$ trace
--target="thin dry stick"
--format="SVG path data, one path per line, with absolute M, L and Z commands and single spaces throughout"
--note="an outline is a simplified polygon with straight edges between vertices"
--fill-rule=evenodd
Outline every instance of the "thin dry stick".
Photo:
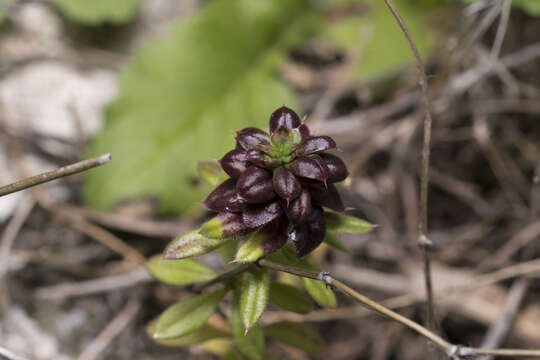
M 111 154 L 107 153 L 97 157 L 85 160 L 69 165 L 62 167 L 58 169 L 40 174 L 0 187 L 0 197 L 6 195 L 26 189 L 34 186 L 60 178 L 81 172 L 105 164 L 111 160 Z
M 434 343 L 450 357 L 454 359 L 459 359 L 462 357 L 468 357 L 484 355 L 513 356 L 516 357 L 540 357 L 540 350 L 504 349 L 488 349 L 468 347 L 452 344 L 433 332 L 419 324 L 387 308 L 359 293 L 344 283 L 334 278 L 327 272 L 314 272 L 285 265 L 269 261 L 263 258 L 258 260 L 257 264 L 264 267 L 278 271 L 284 272 L 298 276 L 319 280 L 353 298 L 363 305 L 372 310 L 404 325 Z
M 77 359 L 80 360 L 93 360 L 98 358 L 99 356 L 112 341 L 117 336 L 126 328 L 136 315 L 140 308 L 140 303 L 135 300 L 130 300 L 123 310 L 113 319 L 97 337 L 93 340 L 91 344 L 87 346 Z
M 0 347 L 0 356 L 8 360 L 26 360 L 25 358 L 20 356 L 1 346 Z
M 418 243 L 422 250 L 424 267 L 424 272 L 427 300 L 427 323 L 430 328 L 435 329 L 435 324 L 433 294 L 431 272 L 431 267 L 429 253 L 431 242 L 427 236 L 428 222 L 427 224 L 428 198 L 429 166 L 432 118 L 430 111 L 430 105 L 427 86 L 427 78 L 425 72 L 423 63 L 416 46 L 405 24 L 393 4 L 391 0 L 384 0 L 390 10 L 398 23 L 406 38 L 410 46 L 416 60 L 417 69 L 419 74 L 419 83 L 421 87 L 425 113 L 424 122 L 424 133 L 422 155 L 422 164 L 420 193 L 418 235 Z

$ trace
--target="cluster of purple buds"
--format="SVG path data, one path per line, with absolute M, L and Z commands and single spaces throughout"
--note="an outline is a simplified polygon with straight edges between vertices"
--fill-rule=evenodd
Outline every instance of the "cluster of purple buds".
M 341 158 L 325 152 L 336 148 L 335 140 L 327 136 L 311 136 L 307 125 L 303 123 L 294 111 L 286 107 L 281 107 L 272 113 L 269 122 L 270 134 L 257 128 L 251 127 L 238 131 L 236 137 L 236 148 L 230 151 L 219 161 L 223 169 L 230 177 L 222 183 L 205 199 L 204 204 L 207 208 L 219 212 L 217 219 L 220 223 L 221 230 L 219 236 L 225 238 L 245 235 L 257 230 L 265 232 L 267 239 L 262 245 L 264 255 L 273 252 L 284 246 L 288 239 L 292 240 L 298 257 L 305 256 L 321 244 L 326 234 L 326 222 L 323 207 L 340 212 L 345 209 L 334 183 L 342 181 L 348 176 L 347 168 Z

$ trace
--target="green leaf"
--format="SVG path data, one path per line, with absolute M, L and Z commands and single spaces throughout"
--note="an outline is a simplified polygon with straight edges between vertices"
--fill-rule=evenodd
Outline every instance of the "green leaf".
M 182 259 L 205 254 L 223 245 L 227 242 L 233 240 L 229 238 L 215 239 L 208 238 L 200 234 L 198 229 L 184 234 L 174 239 L 166 248 L 164 254 L 164 259 Z
M 104 22 L 115 23 L 123 23 L 128 21 L 133 18 L 141 0 L 90 0 L 53 0 L 56 6 L 70 18 L 78 22 L 90 25 L 100 24 Z
M 228 291 L 224 288 L 217 291 L 210 293 L 196 296 L 184 301 L 178 302 L 170 307 L 157 318 L 153 337 L 157 339 L 167 339 L 174 338 L 189 334 L 204 325 L 207 320 L 214 311 L 218 304 Z
M 291 346 L 302 350 L 310 354 L 321 354 L 324 342 L 320 335 L 312 328 L 302 323 L 286 322 L 280 322 L 264 327 L 263 330 L 264 334 L 269 337 Z
M 238 241 L 229 241 L 231 242 L 226 242 L 223 246 L 219 247 L 217 251 L 219 252 L 223 259 L 226 263 L 230 263 L 234 258 L 237 251 L 238 245 Z
M 313 309 L 313 304 L 309 297 L 306 294 L 295 287 L 290 285 L 276 282 L 271 282 L 270 287 L 269 302 L 285 310 L 303 314 L 311 312 Z
M 307 291 L 318 304 L 324 307 L 329 307 L 331 308 L 336 306 L 336 298 L 334 292 L 320 280 L 309 279 L 307 278 L 301 278 Z
M 269 278 L 269 274 L 267 269 L 252 269 L 244 274 L 242 283 L 242 287 L 240 301 L 242 320 L 247 332 L 259 319 L 267 305 L 270 279 Z
M 336 299 L 332 290 L 321 281 L 307 278 L 302 278 L 305 289 L 318 304 L 325 307 L 336 307 Z M 289 243 L 278 251 L 271 254 L 267 255 L 268 259 L 292 266 L 304 269 L 314 271 L 314 268 L 304 259 L 298 259 L 291 245 Z
M 242 318 L 241 305 L 240 296 L 241 298 L 241 283 L 237 282 L 237 286 L 235 290 L 233 302 L 233 310 L 231 318 L 232 328 L 236 343 L 242 353 L 252 359 L 262 359 L 264 351 L 264 335 L 261 327 L 257 324 L 253 325 L 248 333 L 245 333 L 245 330 Z
M 243 357 L 237 349 L 233 347 L 233 348 L 222 357 L 221 356 L 221 360 L 241 360 L 245 359 Z
M 249 126 L 265 126 L 272 111 L 283 104 L 298 109 L 295 94 L 276 77 L 276 68 L 283 57 L 285 48 L 299 39 L 312 28 L 313 13 L 308 0 L 213 0 L 194 15 L 179 21 L 164 39 L 144 45 L 121 77 L 118 99 L 108 108 L 106 128 L 90 145 L 88 155 L 111 151 L 115 157 L 114 164 L 87 172 L 84 190 L 85 202 L 95 208 L 106 209 L 123 200 L 146 195 L 159 196 L 161 212 L 184 212 L 202 199 L 205 189 L 193 186 L 197 161 L 221 157 L 234 146 L 234 131 Z
M 264 255 L 263 247 L 263 243 L 268 240 L 267 233 L 263 231 L 262 232 L 262 228 L 257 230 L 250 234 L 247 240 L 241 245 L 236 254 L 235 261 L 244 263 L 249 262 L 254 262 Z
M 202 325 L 200 328 L 186 335 L 180 337 L 168 339 L 158 339 L 154 338 L 155 326 L 155 321 L 152 321 L 147 327 L 147 332 L 150 337 L 156 342 L 162 345 L 170 347 L 185 347 L 207 341 L 212 339 L 229 337 L 230 335 L 207 324 Z
M 414 59 L 408 43 L 392 15 L 382 0 L 365 0 L 361 2 L 368 11 L 362 11 L 344 18 L 339 21 L 331 22 L 323 32 L 322 38 L 332 42 L 346 50 L 353 51 L 361 46 L 362 50 L 358 64 L 352 76 L 354 81 L 365 81 L 397 72 L 403 68 L 414 64 Z M 429 54 L 435 43 L 435 32 L 433 27 L 428 26 L 428 13 L 424 7 L 417 5 L 418 1 L 402 0 L 392 0 L 403 18 L 422 56 Z M 334 1 L 334 3 L 358 3 L 357 0 Z
M 184 285 L 211 280 L 216 276 L 215 272 L 203 265 L 193 260 L 188 259 L 184 260 L 165 260 L 161 254 L 159 254 L 150 258 L 147 263 L 147 269 L 153 277 L 162 282 L 173 285 Z
M 339 250 L 343 251 L 347 251 L 341 239 L 336 235 L 328 231 L 327 232 L 324 241 L 324 242 L 333 247 Z
M 373 227 L 373 225 L 362 219 L 355 217 L 343 214 L 335 213 L 336 212 L 325 211 L 326 221 L 326 225 L 328 230 L 345 233 L 363 233 L 371 231 Z
M 217 161 L 199 161 L 197 165 L 198 174 L 200 178 L 207 182 L 207 183 L 213 187 L 215 187 L 223 181 L 228 177 L 226 173 L 222 169 L 220 165 Z

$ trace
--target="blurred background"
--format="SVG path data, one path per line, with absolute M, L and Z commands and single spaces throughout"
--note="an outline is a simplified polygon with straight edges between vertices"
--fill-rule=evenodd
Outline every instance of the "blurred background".
M 114 160 L 106 166 L 32 190 L 0 198 L 0 345 L 27 359 L 218 359 L 221 344 L 205 343 L 186 348 L 168 348 L 153 343 L 146 334 L 145 325 L 174 301 L 191 296 L 188 288 L 166 286 L 153 281 L 138 264 L 142 258 L 161 252 L 171 238 L 196 226 L 209 216 L 198 202 L 211 190 L 198 179 L 196 161 L 219 158 L 234 144 L 234 131 L 247 126 L 266 127 L 270 112 L 283 104 L 296 110 L 318 133 L 334 137 L 353 176 L 342 190 L 351 213 L 380 226 L 370 234 L 342 237 L 347 252 L 320 246 L 310 260 L 370 297 L 419 322 L 424 322 L 422 260 L 417 246 L 418 200 L 423 118 L 422 99 L 412 53 L 402 33 L 382 0 L 41 0 L 0 0 L 0 185 L 92 156 L 112 151 Z M 433 275 L 440 332 L 452 342 L 473 346 L 540 347 L 540 265 L 533 260 L 540 255 L 540 123 L 540 0 L 393 0 L 426 62 L 433 125 L 429 196 L 429 237 L 432 241 Z M 337 309 L 319 309 L 307 315 L 294 315 L 271 309 L 261 318 L 264 325 L 284 320 L 304 322 L 318 331 L 324 344 L 311 354 L 270 340 L 266 348 L 277 358 L 380 359 L 426 359 L 426 341 L 398 324 L 365 311 L 341 295 Z M 227 267 L 218 256 L 208 255 L 200 261 L 219 272 Z

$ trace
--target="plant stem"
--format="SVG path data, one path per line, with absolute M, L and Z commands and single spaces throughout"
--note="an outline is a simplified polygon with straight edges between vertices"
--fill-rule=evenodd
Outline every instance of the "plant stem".
M 238 266 L 228 271 L 221 274 L 215 278 L 204 283 L 195 285 L 193 287 L 193 291 L 199 292 L 211 285 L 221 282 L 227 279 L 243 273 L 249 270 L 254 264 L 246 264 Z
M 257 261 L 257 265 L 278 271 L 284 272 L 298 276 L 319 280 L 353 298 L 368 308 L 376 312 L 402 324 L 434 343 L 452 359 L 459 359 L 463 357 L 470 357 L 484 355 L 513 356 L 516 357 L 540 357 L 540 350 L 502 349 L 484 349 L 480 348 L 464 347 L 450 343 L 429 329 L 389 309 L 361 294 L 344 283 L 334 278 L 327 272 L 314 272 L 270 261 L 263 258 Z
M 78 173 L 104 164 L 111 160 L 111 154 L 107 153 L 97 157 L 85 160 L 72 164 L 47 172 L 24 179 L 11 184 L 0 187 L 0 197 L 16 192 L 50 181 L 63 177 Z
M 421 87 L 424 111 L 424 132 L 422 154 L 422 161 L 419 211 L 420 213 L 418 225 L 418 244 L 422 251 L 424 267 L 424 276 L 427 299 L 427 324 L 432 329 L 436 329 L 435 313 L 434 308 L 432 279 L 429 252 L 432 244 L 427 236 L 428 220 L 427 216 L 428 210 L 428 194 L 430 150 L 431 137 L 432 117 L 430 111 L 430 104 L 427 86 L 427 79 L 424 66 L 418 50 L 404 22 L 391 0 L 384 0 L 389 9 L 397 22 L 408 42 L 416 60 L 416 64 L 419 75 L 419 83 Z

